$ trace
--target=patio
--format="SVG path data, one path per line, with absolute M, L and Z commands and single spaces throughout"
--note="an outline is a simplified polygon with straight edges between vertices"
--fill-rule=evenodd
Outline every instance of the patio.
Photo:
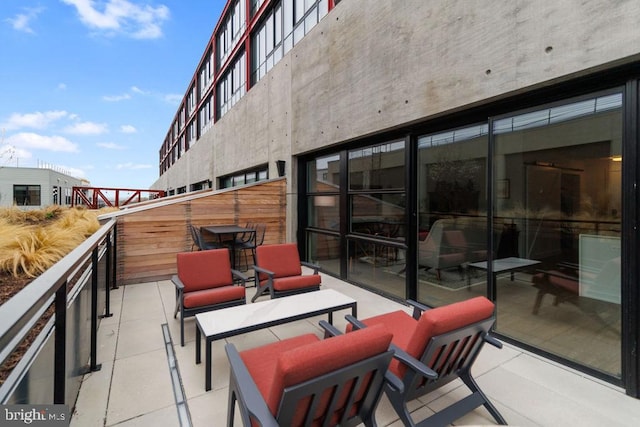
M 226 425 L 229 371 L 224 348 L 225 341 L 213 342 L 213 389 L 206 393 L 204 389 L 204 363 L 195 365 L 195 320 L 189 317 L 185 323 L 186 345 L 182 348 L 179 343 L 179 321 L 172 318 L 175 300 L 174 288 L 169 280 L 122 286 L 111 291 L 112 317 L 102 319 L 99 331 L 98 363 L 102 364 L 102 370 L 85 375 L 70 426 L 219 426 Z M 501 351 L 486 345 L 475 367 L 475 376 L 485 392 L 512 426 L 548 426 L 569 425 L 592 426 L 624 426 L 640 424 L 640 403 L 616 387 L 505 344 Z M 229 339 L 241 350 L 312 331 L 321 334 L 317 317 L 234 337 Z M 362 318 L 397 309 L 403 306 L 386 298 L 323 274 L 323 287 L 335 289 L 358 300 L 358 315 Z M 466 390 L 454 383 L 414 403 L 417 413 L 429 414 L 445 406 Z M 400 421 L 384 396 L 377 410 L 377 421 L 379 426 L 400 426 Z M 490 425 L 495 423 L 483 407 L 456 421 L 456 425 Z M 345 329 L 344 312 L 335 313 L 334 322 L 339 329 Z M 162 324 L 167 324 L 172 345 L 166 345 Z M 248 288 L 247 297 L 253 296 L 255 288 Z M 242 425 L 238 418 L 235 425 Z

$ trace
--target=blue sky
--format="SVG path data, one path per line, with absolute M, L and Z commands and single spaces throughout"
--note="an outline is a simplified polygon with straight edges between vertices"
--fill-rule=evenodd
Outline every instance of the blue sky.
M 226 0 L 1 0 L 0 5 L 0 166 L 51 167 L 77 177 L 88 179 L 93 186 L 104 187 L 147 189 L 158 177 L 158 151 L 225 4 Z

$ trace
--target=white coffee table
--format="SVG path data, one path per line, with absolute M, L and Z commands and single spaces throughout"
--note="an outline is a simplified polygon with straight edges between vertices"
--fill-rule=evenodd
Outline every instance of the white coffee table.
M 515 257 L 509 257 L 507 258 L 495 259 L 492 264 L 492 268 L 494 283 L 496 283 L 498 274 L 507 272 L 511 272 L 510 278 L 512 282 L 514 279 L 514 272 L 542 263 L 540 262 L 541 261 Z M 468 267 L 486 271 L 488 270 L 488 261 L 482 261 L 468 264 Z M 468 276 L 468 284 L 470 284 L 470 276 Z
M 204 335 L 206 341 L 205 360 L 205 387 L 207 391 L 211 390 L 212 360 L 211 354 L 213 341 L 294 321 L 324 314 L 328 314 L 328 321 L 332 324 L 334 311 L 351 308 L 353 317 L 357 317 L 357 301 L 352 298 L 332 289 L 327 289 L 278 298 L 196 314 L 196 364 L 201 363 L 201 336 Z

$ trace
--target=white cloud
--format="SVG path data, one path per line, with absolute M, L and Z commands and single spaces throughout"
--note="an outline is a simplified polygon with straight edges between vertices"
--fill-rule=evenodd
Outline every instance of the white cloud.
M 167 94 L 163 96 L 165 102 L 167 102 L 171 104 L 179 104 L 182 100 L 184 95 L 180 94 Z
M 48 111 L 46 112 L 39 112 L 23 114 L 15 113 L 10 116 L 8 120 L 0 125 L 1 128 L 8 129 L 32 128 L 39 129 L 44 129 L 51 123 L 65 117 L 70 115 L 65 111 Z
M 110 142 L 105 142 L 101 143 L 97 143 L 96 145 L 103 148 L 115 150 L 124 150 L 127 148 L 126 147 L 121 145 Z
M 128 163 L 120 164 L 116 165 L 116 169 L 121 170 L 132 170 L 147 169 L 152 168 L 152 165 L 144 164 L 135 164 L 130 162 Z
M 14 30 L 15 30 L 31 34 L 35 34 L 35 31 L 31 27 L 31 22 L 37 18 L 37 16 L 45 9 L 40 7 L 41 8 L 24 8 L 25 13 L 21 13 L 12 18 L 8 18 L 4 20 L 11 24 Z
M 67 127 L 64 130 L 66 133 L 80 135 L 95 135 L 102 134 L 108 132 L 107 124 L 103 124 L 91 122 L 80 122 Z
M 51 151 L 74 152 L 78 151 L 77 145 L 63 137 L 59 136 L 47 136 L 31 133 L 24 132 L 9 136 L 6 140 L 8 144 L 12 145 L 18 149 L 38 149 Z
M 121 94 L 123 95 L 119 95 L 107 96 L 108 95 L 103 96 L 103 100 L 110 102 L 116 102 L 130 99 L 132 97 L 128 94 Z
M 120 127 L 120 131 L 123 133 L 131 134 L 132 133 L 136 133 L 137 131 L 137 130 L 134 126 L 130 125 L 123 125 Z
M 65 83 L 60 83 L 57 85 L 57 89 L 63 91 L 67 89 L 67 87 Z
M 33 156 L 29 151 L 19 148 L 17 148 L 7 144 L 0 145 L 0 166 L 20 166 L 20 160 L 29 159 Z
M 153 39 L 162 36 L 162 25 L 169 17 L 170 13 L 168 7 L 161 5 L 154 7 L 150 5 L 140 5 L 127 0 L 109 0 L 99 3 L 104 6 L 99 10 L 93 0 L 61 0 L 67 4 L 75 7 L 81 20 L 88 28 L 103 31 L 106 35 L 122 34 L 139 39 Z
M 146 92 L 136 86 L 132 86 L 131 89 L 132 92 L 144 95 L 146 94 Z

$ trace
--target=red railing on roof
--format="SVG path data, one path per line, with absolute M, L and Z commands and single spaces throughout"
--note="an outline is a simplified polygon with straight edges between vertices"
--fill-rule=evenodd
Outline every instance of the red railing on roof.
M 162 197 L 166 195 L 164 190 L 134 189 L 112 188 L 77 186 L 72 187 L 72 206 L 83 205 L 91 209 L 98 209 L 104 207 L 121 207 L 129 204 Z M 143 200 L 142 194 L 145 192 L 146 196 Z

